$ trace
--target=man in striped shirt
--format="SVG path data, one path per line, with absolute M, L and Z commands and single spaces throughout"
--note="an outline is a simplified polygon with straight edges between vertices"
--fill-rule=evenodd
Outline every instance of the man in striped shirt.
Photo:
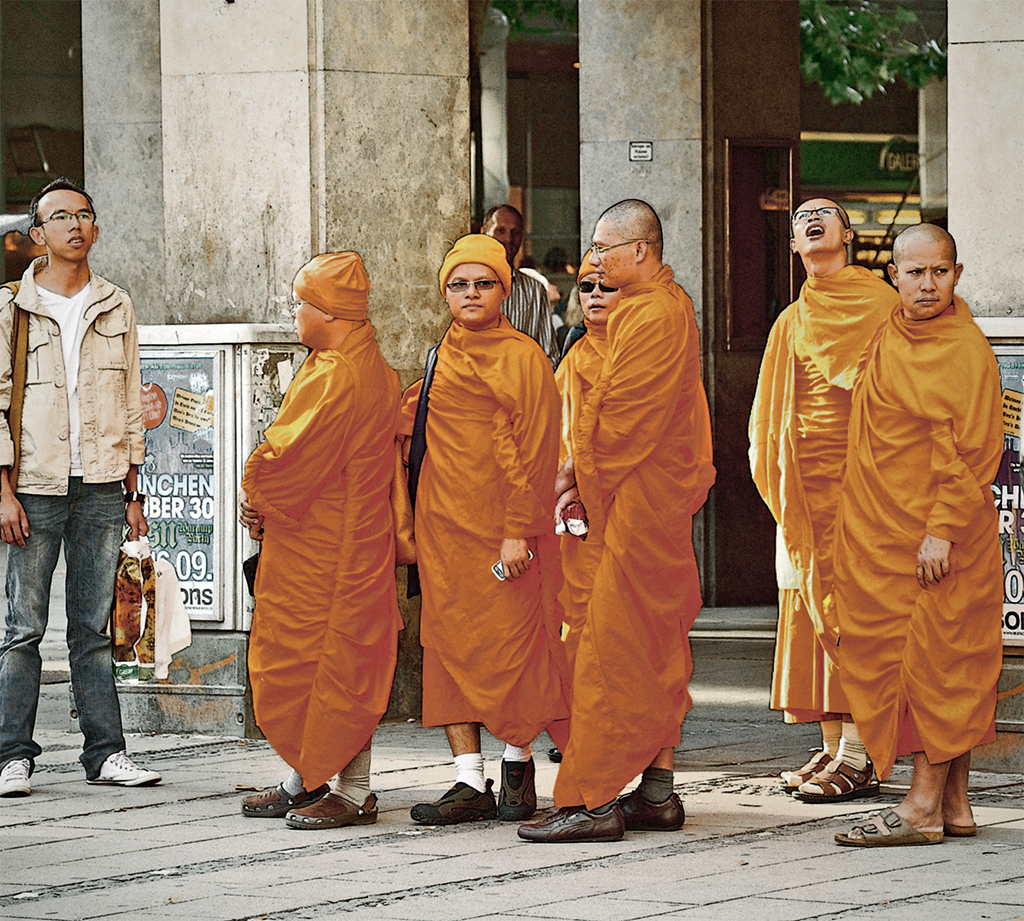
M 549 298 L 543 284 L 515 268 L 514 261 L 522 243 L 524 228 L 523 216 L 515 207 L 506 204 L 493 207 L 486 212 L 481 232 L 499 241 L 505 249 L 508 263 L 512 270 L 512 288 L 501 310 L 514 327 L 537 341 L 548 357 L 553 367 L 558 364 L 560 353 L 554 329 Z

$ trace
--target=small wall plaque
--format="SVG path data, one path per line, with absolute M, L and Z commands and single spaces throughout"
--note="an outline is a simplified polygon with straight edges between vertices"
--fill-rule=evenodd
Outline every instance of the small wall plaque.
M 631 141 L 629 144 L 629 162 L 651 162 L 653 159 L 653 142 Z

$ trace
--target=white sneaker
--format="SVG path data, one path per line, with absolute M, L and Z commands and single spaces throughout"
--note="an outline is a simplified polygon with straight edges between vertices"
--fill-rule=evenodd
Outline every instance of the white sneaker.
M 0 773 L 0 797 L 16 797 L 27 796 L 31 793 L 30 774 L 30 763 L 28 759 L 19 759 L 8 762 Z
M 163 780 L 159 773 L 147 770 L 135 764 L 127 755 L 125 751 L 121 751 L 108 756 L 102 765 L 98 777 L 86 780 L 88 784 L 96 784 L 130 786 L 140 786 L 156 784 Z

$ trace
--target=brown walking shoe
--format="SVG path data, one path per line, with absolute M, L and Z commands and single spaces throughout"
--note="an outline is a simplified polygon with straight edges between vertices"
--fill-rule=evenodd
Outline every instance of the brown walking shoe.
M 673 792 L 664 803 L 650 803 L 643 795 L 638 787 L 630 793 L 619 797 L 618 804 L 622 811 L 626 830 L 663 831 L 674 831 L 682 828 L 685 821 L 685 811 L 679 796 Z
M 581 806 L 563 807 L 541 819 L 522 825 L 518 831 L 518 836 L 526 841 L 550 843 L 589 841 L 618 841 L 625 831 L 625 821 L 620 807 L 616 801 L 606 813 L 590 812 Z

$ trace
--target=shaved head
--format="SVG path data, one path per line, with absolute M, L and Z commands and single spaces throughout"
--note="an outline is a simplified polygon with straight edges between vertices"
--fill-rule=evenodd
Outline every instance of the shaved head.
M 947 231 L 937 225 L 928 223 L 922 223 L 907 228 L 898 235 L 895 240 L 892 254 L 893 262 L 898 266 L 904 257 L 907 246 L 912 243 L 939 244 L 943 245 L 952 263 L 957 263 L 957 253 L 955 241 Z
M 662 257 L 663 241 L 661 222 L 653 208 L 644 201 L 631 199 L 621 201 L 607 209 L 600 217 L 598 222 L 603 221 L 626 239 L 646 240 L 653 254 L 659 261 Z

